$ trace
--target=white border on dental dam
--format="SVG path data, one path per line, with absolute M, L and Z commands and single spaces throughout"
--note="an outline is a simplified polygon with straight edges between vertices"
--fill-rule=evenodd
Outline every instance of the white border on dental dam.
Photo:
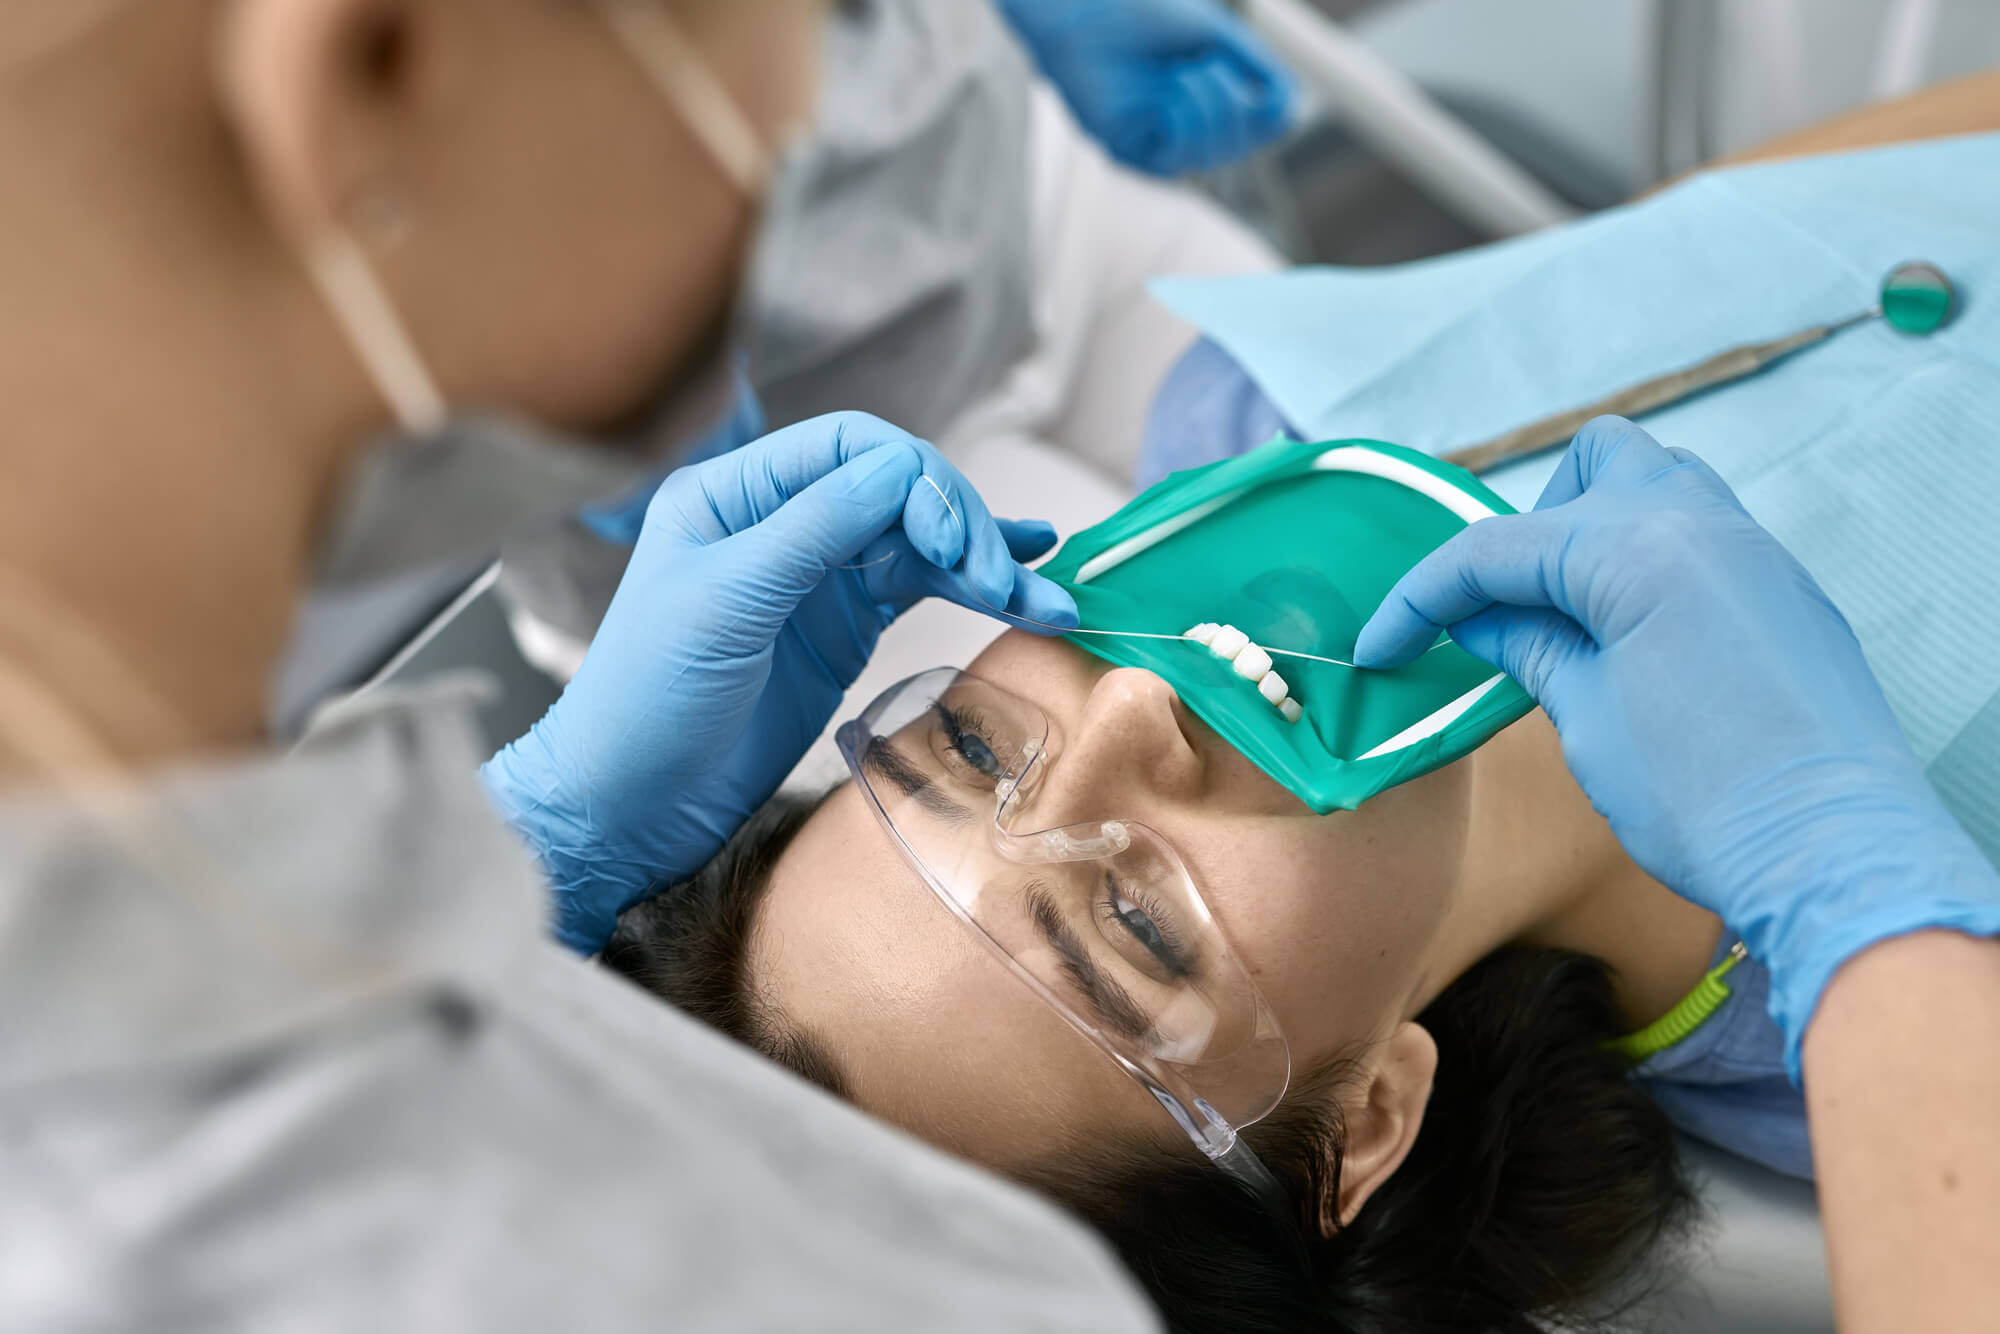
M 1414 490 L 1451 511 L 1469 525 L 1498 515 L 1491 506 L 1415 464 L 1376 452 L 1365 445 L 1338 446 L 1319 455 L 1310 466 L 1313 471 L 1352 473 L 1377 477 Z M 1220 509 L 1261 483 L 1253 483 L 1212 499 L 1109 548 L 1081 566 L 1074 582 L 1081 585 L 1120 565 Z M 1442 732 L 1506 679 L 1498 674 L 1358 758 L 1369 761 L 1408 748 Z

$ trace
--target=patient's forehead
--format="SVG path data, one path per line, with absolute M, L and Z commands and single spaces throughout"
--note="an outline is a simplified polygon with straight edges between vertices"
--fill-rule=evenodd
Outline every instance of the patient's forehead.
M 1127 1133 L 1174 1143 L 1179 1134 L 1150 1096 L 1007 969 L 894 852 L 859 791 L 850 785 L 830 797 L 784 852 L 760 909 L 747 961 L 758 995 L 830 1048 L 858 1105 L 935 1143 L 1003 1170 L 1038 1162 L 1084 1134 Z

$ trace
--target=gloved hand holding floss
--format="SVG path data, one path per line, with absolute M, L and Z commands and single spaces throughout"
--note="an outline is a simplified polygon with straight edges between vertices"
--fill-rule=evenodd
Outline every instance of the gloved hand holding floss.
M 1533 514 L 1487 519 L 1451 539 L 1403 578 L 1358 638 L 1356 662 L 1386 668 L 1411 660 L 1445 627 L 1464 649 L 1504 669 L 1540 701 L 1561 734 L 1566 763 L 1631 856 L 1648 874 L 1721 916 L 1772 974 L 1771 1012 L 1786 1035 L 1790 1072 L 1799 1079 L 1801 1041 L 1825 987 L 1843 963 L 1885 939 L 1934 928 L 2000 935 L 2000 876 L 1944 807 L 1910 750 L 1845 620 L 1801 565 L 1745 512 L 1725 483 L 1689 451 L 1664 448 L 1628 421 L 1601 417 L 1581 431 Z
M 908 606 L 930 595 L 1060 628 L 1076 625 L 1075 605 L 1063 591 L 1017 564 L 1046 552 L 1056 537 L 1047 525 L 993 520 L 970 485 L 928 445 L 863 414 L 841 414 L 800 424 L 732 453 L 673 474 L 654 498 L 626 575 L 579 673 L 544 720 L 482 770 L 489 794 L 540 859 L 555 885 L 558 935 L 580 952 L 593 953 L 609 938 L 620 912 L 653 890 L 698 870 L 770 795 L 825 726 L 890 623 Z

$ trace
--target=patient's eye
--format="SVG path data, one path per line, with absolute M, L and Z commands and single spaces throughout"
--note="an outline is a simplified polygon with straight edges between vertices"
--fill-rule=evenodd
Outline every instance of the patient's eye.
M 1165 971 L 1170 979 L 1189 977 L 1190 970 L 1179 933 L 1169 914 L 1141 892 L 1128 889 L 1108 873 L 1104 880 L 1104 895 L 1099 904 L 1100 916 L 1109 924 L 1119 929 L 1150 956 L 1152 962 Z
M 975 775 L 995 784 L 1006 776 L 1006 767 L 995 752 L 993 740 L 980 719 L 967 711 L 957 710 L 938 701 L 934 706 L 942 731 L 947 751 Z

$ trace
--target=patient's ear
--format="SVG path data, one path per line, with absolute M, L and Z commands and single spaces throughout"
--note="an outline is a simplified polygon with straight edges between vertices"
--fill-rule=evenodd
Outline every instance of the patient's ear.
M 419 81 L 434 76 L 443 25 L 432 0 L 224 0 L 215 60 L 216 92 L 260 201 L 284 235 L 297 242 L 345 225 L 371 192 L 390 188 L 397 173 L 408 170 L 414 126 L 426 101 Z
M 1346 1147 L 1338 1183 L 1333 1183 L 1320 1205 L 1319 1227 L 1328 1238 L 1351 1222 L 1371 1196 L 1403 1164 L 1419 1132 L 1434 1081 L 1438 1056 L 1435 1041 L 1425 1028 L 1407 1020 L 1371 1050 L 1358 1077 L 1346 1086 L 1345 1109 Z

